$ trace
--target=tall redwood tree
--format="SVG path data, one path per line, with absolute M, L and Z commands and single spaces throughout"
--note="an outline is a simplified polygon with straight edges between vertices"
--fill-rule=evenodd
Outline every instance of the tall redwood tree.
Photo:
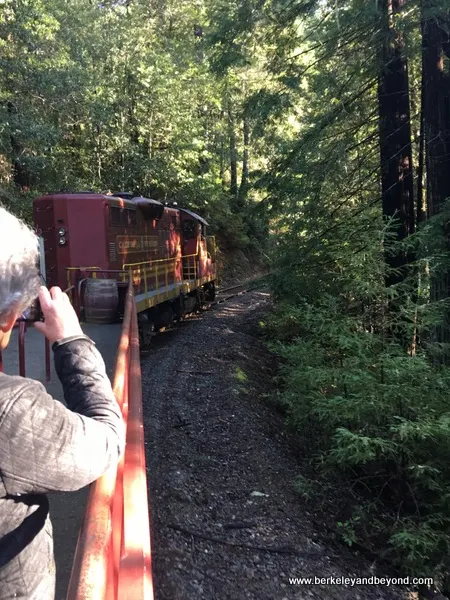
M 396 27 L 396 15 L 407 5 L 407 0 L 381 0 L 382 34 L 382 47 L 378 91 L 382 202 L 383 216 L 396 220 L 395 232 L 397 240 L 402 240 L 414 231 L 414 210 L 412 164 L 411 134 L 408 69 L 407 60 L 404 53 L 403 37 Z M 390 286 L 403 281 L 405 274 L 403 267 L 409 262 L 406 253 L 399 250 L 394 253 L 386 252 L 386 285 Z
M 427 178 L 427 211 L 430 216 L 439 213 L 446 198 L 450 198 L 450 8 L 437 9 L 435 0 L 422 0 L 423 58 L 424 120 Z

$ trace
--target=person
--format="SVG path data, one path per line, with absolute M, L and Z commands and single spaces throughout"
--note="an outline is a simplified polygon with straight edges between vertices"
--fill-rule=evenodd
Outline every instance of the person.
M 40 286 L 38 267 L 38 238 L 26 225 L 4 209 L 0 207 L 0 349 L 4 350 L 7 346 L 16 320 L 38 295 L 45 320 L 34 325 L 52 344 L 56 371 L 61 382 L 67 407 L 47 394 L 43 384 L 30 379 L 0 373 L 0 599 L 53 600 L 55 593 L 55 575 L 52 528 L 49 516 L 48 492 L 77 490 L 96 480 L 109 468 L 117 464 L 124 448 L 124 427 L 120 410 L 113 393 L 102 358 L 93 341 L 84 334 L 68 296 L 56 287 L 49 290 Z

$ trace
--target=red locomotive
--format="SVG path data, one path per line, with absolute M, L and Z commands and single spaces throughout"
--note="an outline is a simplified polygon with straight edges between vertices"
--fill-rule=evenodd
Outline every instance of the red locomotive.
M 34 202 L 34 222 L 41 239 L 41 272 L 48 286 L 57 285 L 63 289 L 73 286 L 79 293 L 80 307 L 87 321 L 109 322 L 123 312 L 124 300 L 129 278 L 133 280 L 136 304 L 141 330 L 141 341 L 145 343 L 149 333 L 194 310 L 202 301 L 214 299 L 216 274 L 214 238 L 206 238 L 207 222 L 200 216 L 188 210 L 164 205 L 158 201 L 122 193 L 107 195 L 85 192 L 72 194 L 61 193 L 37 198 Z

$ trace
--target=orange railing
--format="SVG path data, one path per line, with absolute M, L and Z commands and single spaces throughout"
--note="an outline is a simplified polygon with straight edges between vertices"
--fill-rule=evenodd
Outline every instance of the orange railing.
M 133 291 L 129 284 L 126 301 L 125 313 L 114 373 L 113 388 L 126 424 L 126 450 L 117 468 L 112 469 L 91 485 L 84 518 L 78 542 L 67 596 L 67 600 L 153 600 L 150 541 L 149 512 L 147 494 L 142 406 L 142 394 L 137 317 Z

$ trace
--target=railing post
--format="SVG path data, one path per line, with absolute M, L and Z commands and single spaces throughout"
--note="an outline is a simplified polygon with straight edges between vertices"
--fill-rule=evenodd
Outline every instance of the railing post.
M 73 304 L 77 315 L 79 319 L 80 318 L 81 304 L 80 291 L 78 287 L 78 283 L 77 281 L 76 274 L 74 274 L 73 281 L 73 287 L 74 285 L 73 294 Z
M 164 265 L 165 269 L 165 280 L 166 294 L 166 298 L 170 297 L 169 296 L 168 283 L 168 266 L 166 265 Z
M 144 290 L 146 298 L 148 294 L 148 290 L 147 273 L 146 267 L 144 264 Z
M 26 323 L 22 320 L 19 324 L 19 333 L 18 337 L 19 353 L 19 375 L 25 378 L 25 337 Z
M 45 359 L 46 379 L 46 383 L 50 382 L 51 378 L 51 374 L 50 355 L 50 344 L 47 338 L 45 338 Z

